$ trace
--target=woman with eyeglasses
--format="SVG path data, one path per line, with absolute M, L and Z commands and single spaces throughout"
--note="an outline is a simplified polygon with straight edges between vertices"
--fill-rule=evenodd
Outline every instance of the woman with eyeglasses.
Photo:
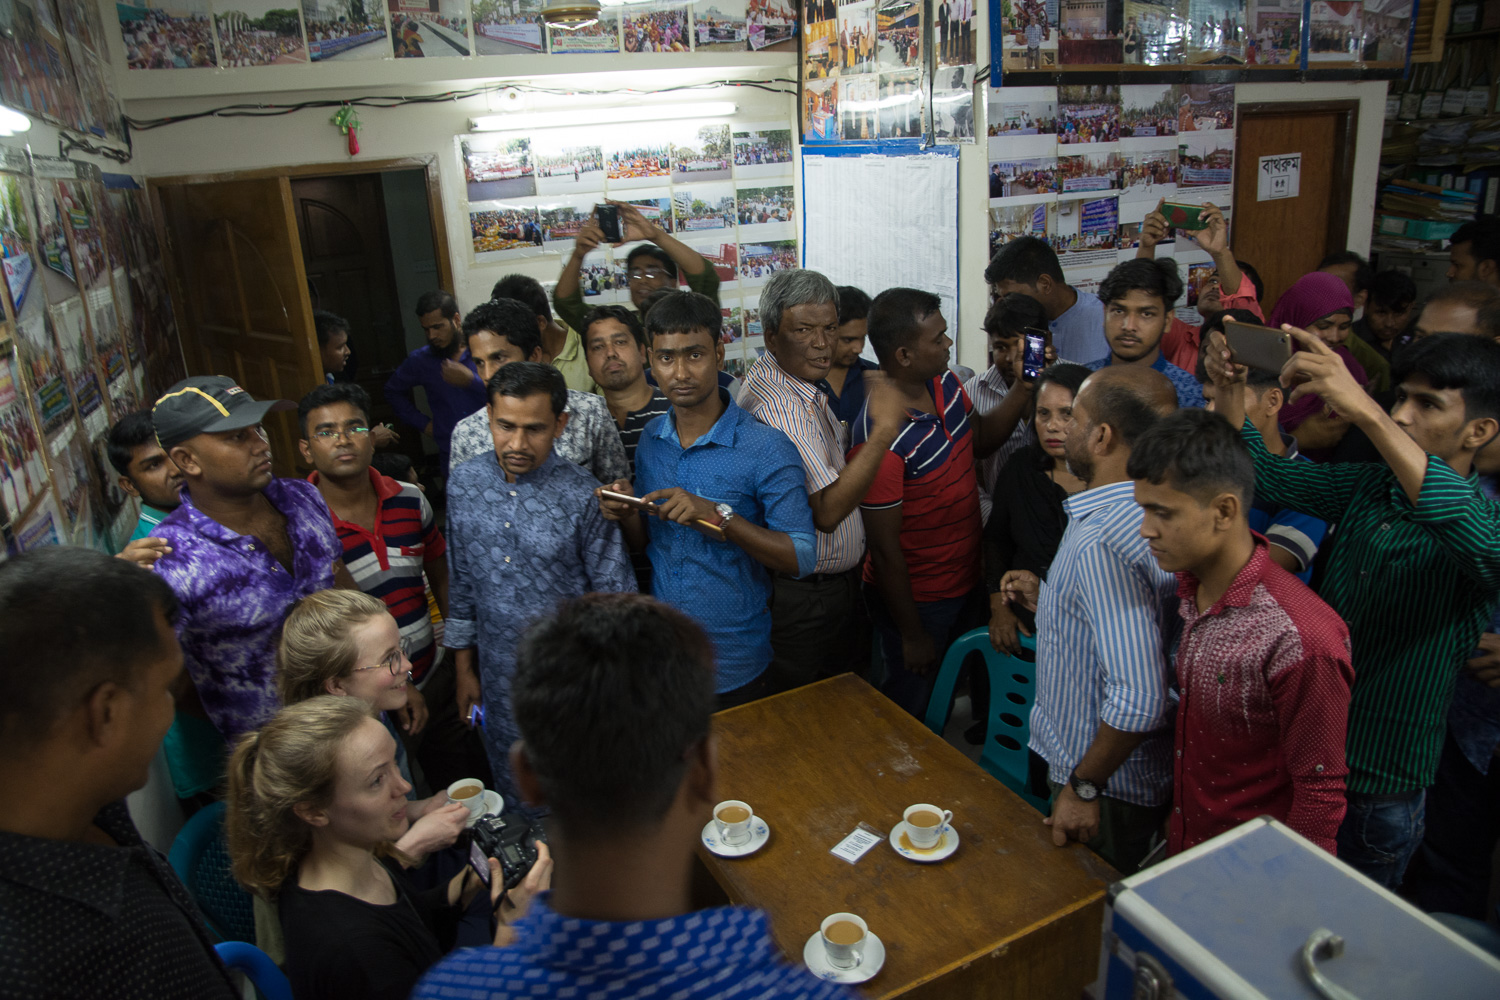
M 380 599 L 356 590 L 332 589 L 313 593 L 300 601 L 287 616 L 278 650 L 278 688 L 284 705 L 293 705 L 320 695 L 354 696 L 370 704 L 396 743 L 396 761 L 403 782 L 413 785 L 409 761 L 395 716 L 408 706 L 410 661 L 396 622 Z M 446 804 L 446 794 L 442 792 L 420 800 L 408 789 L 407 817 L 411 826 L 394 844 L 405 856 L 420 861 L 433 852 L 452 846 L 464 831 L 469 812 L 463 804 Z

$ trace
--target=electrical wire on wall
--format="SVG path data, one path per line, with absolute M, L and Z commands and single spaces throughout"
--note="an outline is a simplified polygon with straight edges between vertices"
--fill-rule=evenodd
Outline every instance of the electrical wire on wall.
M 568 97 L 601 97 L 648 96 L 732 87 L 742 87 L 795 97 L 797 80 L 778 78 L 770 80 L 727 80 L 643 90 L 627 88 L 603 90 L 585 90 L 539 86 L 525 83 L 499 82 L 472 88 L 427 95 L 401 96 L 372 96 L 319 99 L 283 105 L 262 103 L 228 105 L 193 113 L 150 119 L 137 119 L 126 115 L 125 121 L 130 129 L 143 131 L 205 118 L 257 118 L 282 116 L 308 110 L 324 110 L 352 106 L 357 108 L 386 109 L 415 105 L 450 103 L 505 91 Z

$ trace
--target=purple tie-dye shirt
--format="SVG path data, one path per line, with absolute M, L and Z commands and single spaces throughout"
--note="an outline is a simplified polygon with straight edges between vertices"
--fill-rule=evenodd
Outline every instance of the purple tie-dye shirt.
M 284 518 L 293 554 L 293 571 L 290 575 L 257 538 L 236 533 L 198 510 L 185 490 L 181 506 L 151 531 L 151 537 L 167 539 L 173 550 L 153 567 L 173 588 L 183 608 L 176 631 L 184 653 L 185 666 L 210 719 L 226 738 L 233 738 L 266 723 L 281 706 L 276 690 L 276 648 L 279 631 L 287 612 L 302 596 L 334 586 L 334 564 L 343 554 L 328 508 L 315 486 L 301 480 L 273 479 L 263 492 Z

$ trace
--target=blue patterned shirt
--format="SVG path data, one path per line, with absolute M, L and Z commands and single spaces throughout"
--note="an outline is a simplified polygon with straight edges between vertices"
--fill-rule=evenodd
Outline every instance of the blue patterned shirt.
M 286 520 L 286 531 L 294 558 L 290 574 L 256 537 L 236 533 L 198 510 L 185 489 L 180 506 L 150 532 L 150 537 L 166 539 L 173 549 L 152 567 L 172 587 L 183 609 L 176 629 L 186 666 L 208 717 L 225 737 L 231 738 L 260 727 L 281 707 L 276 688 L 276 648 L 279 631 L 289 609 L 305 595 L 333 587 L 335 562 L 342 559 L 342 549 L 328 509 L 316 487 L 302 480 L 272 479 L 263 493 Z
M 746 521 L 790 535 L 797 552 L 799 576 L 812 572 L 816 559 L 816 535 L 805 487 L 806 474 L 797 449 L 783 432 L 757 421 L 720 389 L 726 409 L 710 430 L 683 449 L 672 412 L 653 420 L 644 430 L 635 458 L 637 496 L 674 486 L 715 503 L 726 503 Z M 716 648 L 717 692 L 729 692 L 758 678 L 771 661 L 769 598 L 773 588 L 768 570 L 737 545 L 709 538 L 694 528 L 649 517 L 644 519 L 649 535 L 647 552 L 653 567 L 653 595 L 696 619 L 704 627 Z
M 1202 408 L 1206 405 L 1201 386 L 1193 375 L 1181 368 L 1169 362 L 1163 354 L 1159 353 L 1157 359 L 1150 367 L 1164 375 L 1172 382 L 1177 393 L 1179 408 Z M 1095 371 L 1111 364 L 1112 354 L 1085 364 L 1088 369 Z
M 652 997 L 674 1000 L 855 1000 L 856 994 L 844 987 L 821 980 L 804 967 L 787 964 L 775 945 L 764 912 L 742 907 L 716 907 L 656 921 L 608 922 L 567 918 L 549 909 L 549 892 L 534 898 L 528 914 L 515 925 L 517 937 L 512 946 L 464 949 L 448 957 L 429 970 L 412 994 L 413 1000 L 499 1000 L 570 997 L 574 1000 L 629 1000 Z
M 477 647 L 477 665 L 485 709 L 485 737 L 498 791 L 510 801 L 516 793 L 507 764 L 508 749 L 517 736 L 509 698 L 517 645 L 531 622 L 555 611 L 560 602 L 592 592 L 636 591 L 636 583 L 619 526 L 604 519 L 592 491 L 598 484 L 588 471 L 551 453 L 539 467 L 509 483 L 493 450 L 452 469 L 447 488 L 447 550 L 450 570 L 449 613 L 443 634 L 443 646 L 454 649 Z
M 1037 615 L 1036 701 L 1031 712 L 1031 747 L 1049 763 L 1049 780 L 1063 784 L 1093 743 L 1100 721 L 1125 732 L 1151 732 L 1108 781 L 1104 791 L 1114 799 L 1154 807 L 1170 800 L 1173 705 L 1168 692 L 1168 650 L 1178 628 L 1176 576 L 1160 569 L 1139 532 L 1144 513 L 1134 500 L 1134 483 L 1127 481 L 1081 492 L 1064 502 L 1070 521 L 1040 592 Z

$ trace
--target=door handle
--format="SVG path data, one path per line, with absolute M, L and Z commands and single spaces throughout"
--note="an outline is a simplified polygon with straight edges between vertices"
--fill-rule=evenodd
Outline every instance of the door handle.
M 1327 1000 L 1359 1000 L 1355 995 L 1328 979 L 1317 966 L 1317 960 L 1320 955 L 1330 958 L 1338 958 L 1343 952 L 1345 939 L 1325 928 L 1319 928 L 1312 933 L 1302 947 L 1300 954 L 1303 969 L 1314 988 Z

